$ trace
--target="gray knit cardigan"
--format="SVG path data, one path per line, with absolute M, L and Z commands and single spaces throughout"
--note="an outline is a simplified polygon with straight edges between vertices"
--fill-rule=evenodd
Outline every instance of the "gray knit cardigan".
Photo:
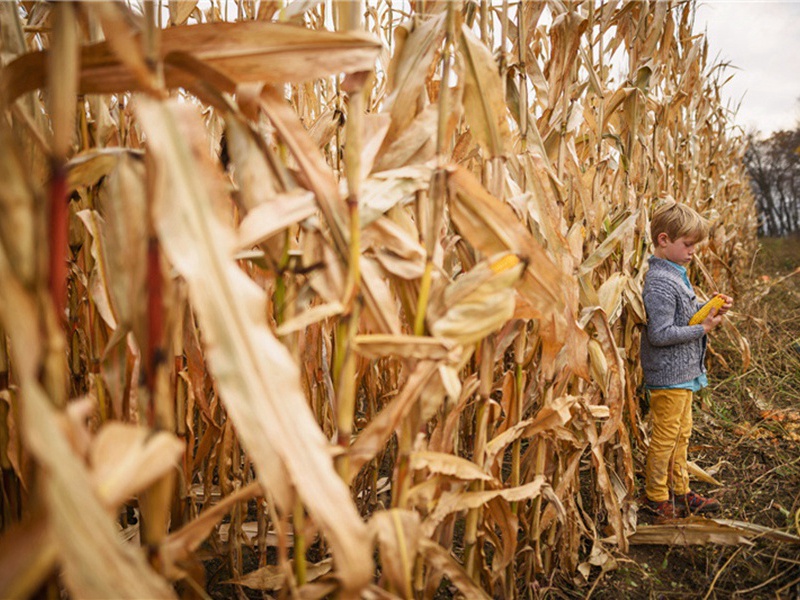
M 704 362 L 707 338 L 702 325 L 688 326 L 691 316 L 702 306 L 684 281 L 679 271 L 666 260 L 651 256 L 649 260 L 649 269 L 645 276 L 643 299 L 647 315 L 646 331 L 641 340 L 641 362 L 644 374 L 644 381 L 646 386 L 667 386 L 689 382 L 706 372 Z

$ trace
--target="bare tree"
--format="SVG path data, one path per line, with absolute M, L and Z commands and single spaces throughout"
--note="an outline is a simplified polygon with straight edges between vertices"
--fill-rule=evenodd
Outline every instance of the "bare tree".
M 760 216 L 760 235 L 781 236 L 800 231 L 800 126 L 790 131 L 778 131 L 765 140 L 756 140 L 752 133 L 749 137 L 750 144 L 745 156 L 745 161 L 750 177 Z

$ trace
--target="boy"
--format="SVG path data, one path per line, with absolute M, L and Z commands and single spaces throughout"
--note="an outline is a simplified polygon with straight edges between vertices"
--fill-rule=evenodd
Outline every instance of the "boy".
M 712 498 L 705 498 L 690 490 L 687 466 L 687 447 L 692 428 L 692 394 L 708 385 L 704 361 L 708 333 L 721 323 L 722 317 L 732 306 L 732 299 L 726 295 L 722 309 L 713 309 L 701 324 L 689 326 L 688 322 L 702 304 L 698 302 L 685 270 L 698 246 L 708 235 L 708 225 L 702 217 L 689 207 L 668 200 L 654 212 L 651 222 L 651 234 L 655 252 L 650 258 L 643 290 L 643 299 L 647 315 L 647 326 L 641 342 L 641 360 L 645 385 L 649 392 L 653 426 L 650 445 L 647 452 L 645 476 L 646 507 L 661 518 L 676 518 L 690 514 L 720 510 L 720 503 Z

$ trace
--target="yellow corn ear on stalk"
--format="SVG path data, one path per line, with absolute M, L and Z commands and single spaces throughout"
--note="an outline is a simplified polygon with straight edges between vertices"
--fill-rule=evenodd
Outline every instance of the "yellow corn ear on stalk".
M 715 308 L 719 310 L 725 303 L 725 297 L 721 294 L 717 294 L 710 300 L 703 305 L 692 317 L 689 322 L 689 326 L 694 325 L 701 324 L 707 317 L 710 314 L 711 310 Z
M 491 270 L 495 273 L 500 273 L 513 267 L 520 263 L 520 259 L 516 254 L 508 253 L 503 256 L 499 259 L 493 262 L 490 266 Z

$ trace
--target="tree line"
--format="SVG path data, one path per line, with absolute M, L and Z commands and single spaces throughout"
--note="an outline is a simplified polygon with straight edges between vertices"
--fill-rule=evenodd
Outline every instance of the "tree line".
M 764 140 L 758 140 L 752 133 L 748 136 L 749 146 L 745 154 L 745 164 L 751 179 L 751 185 L 756 199 L 759 216 L 759 234 L 763 236 L 783 236 L 800 232 L 800 122 L 794 130 L 780 130 Z

